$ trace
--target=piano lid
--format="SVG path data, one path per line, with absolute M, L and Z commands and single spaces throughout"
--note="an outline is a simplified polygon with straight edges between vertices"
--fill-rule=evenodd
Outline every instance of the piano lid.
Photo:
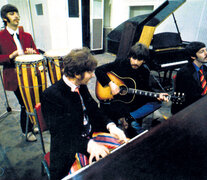
M 135 31 L 133 35 L 132 44 L 130 45 L 132 45 L 139 41 L 140 42 L 145 44 L 148 46 L 150 45 L 156 26 L 157 26 L 163 21 L 179 7 L 187 0 L 166 0 L 164 3 L 159 6 L 156 10 L 149 14 L 142 15 L 131 18 L 124 22 L 118 26 L 108 34 L 107 38 L 108 44 L 108 51 L 117 54 L 119 46 L 121 42 L 122 32 L 123 32 L 125 27 L 125 23 L 128 22 L 132 23 L 135 27 Z

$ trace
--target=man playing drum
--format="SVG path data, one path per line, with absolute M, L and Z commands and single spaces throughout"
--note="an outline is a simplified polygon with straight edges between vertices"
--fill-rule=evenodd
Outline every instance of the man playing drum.
M 26 130 L 26 112 L 24 104 L 18 86 L 17 75 L 15 69 L 15 63 L 14 59 L 18 56 L 24 54 L 37 54 L 38 52 L 34 43 L 32 37 L 29 33 L 26 33 L 19 29 L 18 27 L 20 19 L 20 16 L 16 7 L 10 4 L 6 4 L 8 5 L 4 5 L 1 9 L 1 17 L 5 26 L 5 29 L 0 32 L 0 65 L 3 65 L 3 78 L 4 86 L 5 90 L 12 91 L 13 91 L 17 98 L 21 107 L 20 123 L 21 125 L 22 133 L 25 134 Z M 34 134 L 36 129 L 34 131 L 33 128 L 33 124 L 29 121 L 28 129 L 27 140 L 32 142 L 37 140 Z

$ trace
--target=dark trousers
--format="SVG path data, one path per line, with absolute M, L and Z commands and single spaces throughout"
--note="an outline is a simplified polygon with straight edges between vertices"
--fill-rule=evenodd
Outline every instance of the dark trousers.
M 26 114 L 26 110 L 21 94 L 19 88 L 16 88 L 18 89 L 14 91 L 15 96 L 16 96 L 21 107 L 20 119 L 20 123 L 22 131 L 22 133 L 25 133 L 26 131 L 26 116 L 27 118 Z M 29 119 L 28 128 L 28 132 L 31 132 L 33 128 L 33 125 Z

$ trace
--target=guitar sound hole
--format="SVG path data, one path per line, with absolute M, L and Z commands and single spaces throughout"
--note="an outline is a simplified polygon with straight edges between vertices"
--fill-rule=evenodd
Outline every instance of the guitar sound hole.
M 118 94 L 122 95 L 126 95 L 128 91 L 126 86 L 120 86 L 120 93 Z

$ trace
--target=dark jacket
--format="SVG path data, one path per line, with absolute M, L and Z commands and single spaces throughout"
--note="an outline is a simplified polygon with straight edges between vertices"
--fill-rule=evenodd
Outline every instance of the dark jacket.
M 176 113 L 186 107 L 193 103 L 202 97 L 201 93 L 202 95 L 203 90 L 201 86 L 200 79 L 199 81 L 198 75 L 194 66 L 192 63 L 189 63 L 186 65 L 178 71 L 175 82 L 175 91 L 180 93 L 184 93 L 185 101 L 181 104 L 172 104 L 172 106 L 171 110 L 173 114 Z M 203 66 L 203 70 L 205 79 L 207 80 L 207 67 L 205 66 Z
M 5 90 L 15 91 L 16 90 L 18 86 L 17 75 L 15 68 L 15 65 L 14 60 L 10 60 L 9 57 L 9 56 L 13 51 L 17 50 L 17 48 L 13 38 L 10 34 L 6 29 L 5 29 L 0 32 L 0 65 L 3 65 L 3 78 L 4 86 Z M 32 37 L 29 33 L 24 32 L 21 30 L 19 30 L 19 39 L 22 46 L 24 52 L 26 49 L 27 48 L 32 48 L 36 50 L 38 52 L 34 43 Z
M 149 85 L 149 82 L 150 72 L 142 65 L 137 69 L 136 70 L 131 67 L 130 60 L 128 59 L 124 60 L 120 59 L 116 59 L 115 61 L 101 66 L 97 67 L 95 72 L 97 79 L 101 84 L 102 86 L 109 85 L 107 84 L 111 81 L 109 78 L 106 74 L 108 72 L 113 72 L 119 76 L 122 77 L 128 77 L 132 78 L 135 82 L 136 86 L 136 89 L 142 90 L 151 91 L 151 89 Z M 121 102 L 111 102 L 108 108 L 106 107 L 105 109 L 111 116 L 114 119 L 126 116 L 131 112 L 137 109 L 142 106 L 148 102 L 153 101 L 157 101 L 153 98 L 144 96 L 136 95 L 134 100 L 130 103 L 128 104 Z M 111 112 L 109 112 L 110 110 L 111 108 Z
M 81 101 L 79 95 L 75 92 L 71 92 L 71 89 L 65 83 L 62 79 L 51 86 L 43 92 L 41 96 L 42 112 L 45 120 L 49 128 L 51 135 L 51 144 L 50 157 L 51 163 L 50 167 L 51 177 L 52 180 L 58 180 L 62 178 L 67 175 L 75 159 L 75 153 L 80 152 L 87 154 L 87 146 L 89 139 L 81 136 L 83 129 L 83 111 Z M 92 131 L 106 131 L 106 125 L 111 121 L 104 116 L 98 108 L 97 104 L 91 96 L 86 85 L 82 85 L 79 90 L 85 104 L 92 128 Z

